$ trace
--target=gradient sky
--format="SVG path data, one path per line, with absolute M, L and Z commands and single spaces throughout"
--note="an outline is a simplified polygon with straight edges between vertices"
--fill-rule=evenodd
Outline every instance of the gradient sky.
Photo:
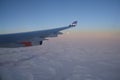
M 111 30 L 116 31 L 116 30 L 120 31 L 120 0 L 0 0 L 0 34 L 7 33 L 11 33 L 28 31 L 41 30 L 45 29 L 54 28 L 65 26 L 71 23 L 72 21 L 77 20 L 79 21 L 78 26 L 74 29 L 70 29 L 73 30 L 87 30 L 85 31 L 94 30 L 105 30 L 109 31 Z

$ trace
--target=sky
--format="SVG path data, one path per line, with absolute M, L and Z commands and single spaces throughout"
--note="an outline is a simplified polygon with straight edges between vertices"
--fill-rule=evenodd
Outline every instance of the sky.
M 31 31 L 38 30 L 48 29 L 66 26 L 70 24 L 71 22 L 77 20 L 78 22 L 78 26 L 75 28 L 70 30 L 85 31 L 120 31 L 120 0 L 0 0 L 0 34 L 12 33 L 21 32 Z

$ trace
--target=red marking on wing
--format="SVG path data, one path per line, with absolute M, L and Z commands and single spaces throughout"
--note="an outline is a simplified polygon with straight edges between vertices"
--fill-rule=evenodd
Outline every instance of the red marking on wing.
M 32 43 L 31 42 L 23 41 L 25 42 L 22 42 L 20 43 L 25 45 L 23 46 L 32 46 Z

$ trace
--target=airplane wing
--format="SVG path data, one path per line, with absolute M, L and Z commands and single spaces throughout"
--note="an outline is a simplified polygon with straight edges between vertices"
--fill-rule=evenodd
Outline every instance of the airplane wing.
M 20 33 L 8 34 L 4 34 L 0 35 L 0 47 L 3 48 L 12 48 L 21 47 L 25 47 L 37 45 L 42 45 L 43 41 L 48 39 L 45 38 L 50 37 L 57 37 L 59 35 L 64 34 L 61 32 L 60 31 L 70 28 L 75 27 L 77 25 L 77 21 L 74 21 L 73 23 L 67 26 L 53 29 L 43 30 L 38 31 L 26 32 Z

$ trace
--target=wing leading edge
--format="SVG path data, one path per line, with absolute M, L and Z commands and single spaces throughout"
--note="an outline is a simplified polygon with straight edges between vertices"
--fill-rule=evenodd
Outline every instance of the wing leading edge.
M 42 44 L 44 40 L 49 40 L 45 38 L 50 37 L 57 37 L 59 35 L 64 34 L 61 32 L 60 31 L 70 28 L 75 27 L 77 25 L 77 21 L 74 21 L 73 23 L 67 26 L 59 28 L 45 30 L 37 31 L 29 32 L 21 33 L 7 34 L 0 35 L 0 47 L 3 48 L 12 48 L 21 47 L 25 47 L 37 45 L 42 45 Z

